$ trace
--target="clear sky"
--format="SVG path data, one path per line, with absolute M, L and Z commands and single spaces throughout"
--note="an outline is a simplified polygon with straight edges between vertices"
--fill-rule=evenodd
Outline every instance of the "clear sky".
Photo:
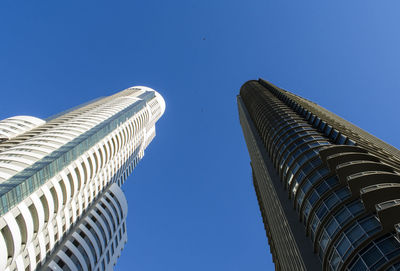
M 0 119 L 23 114 L 44 118 L 97 97 L 108 95 L 133 85 L 144 85 L 156 89 L 164 96 L 167 106 L 166 112 L 157 125 L 157 136 L 148 148 L 143 159 L 123 187 L 129 202 L 128 241 L 115 270 L 153 271 L 158 270 L 272 270 L 273 266 L 252 182 L 248 155 L 238 119 L 236 96 L 244 81 L 261 77 L 323 106 L 395 146 L 400 147 L 399 103 L 400 79 L 400 4 L 399 0 L 371 1 L 330 1 L 214 0 L 78 1 L 20 1 L 2 0 L 0 6 Z

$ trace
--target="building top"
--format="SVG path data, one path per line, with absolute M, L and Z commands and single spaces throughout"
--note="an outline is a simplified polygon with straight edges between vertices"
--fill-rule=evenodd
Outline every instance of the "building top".
M 0 142 L 14 138 L 39 126 L 45 123 L 45 121 L 41 119 L 35 117 L 29 116 L 14 116 L 0 121 Z
M 18 165 L 5 164 L 0 166 L 0 215 L 4 214 L 28 195 L 34 191 L 72 161 L 76 159 L 100 140 L 106 137 L 126 120 L 131 118 L 137 113 L 145 108 L 155 98 L 160 105 L 162 112 L 155 112 L 150 118 L 154 121 L 160 117 L 165 109 L 165 102 L 161 95 L 148 87 L 132 87 L 115 94 L 93 102 L 45 122 L 29 116 L 31 122 L 44 123 L 33 129 L 29 129 L 29 133 L 24 133 L 0 144 L 0 155 L 7 158 L 21 156 L 21 152 L 30 149 L 30 160 L 26 159 L 26 162 L 18 161 Z M 77 124 L 71 123 L 79 123 L 81 132 L 78 136 L 67 137 L 58 130 L 66 131 Z M 79 110 L 83 113 L 75 114 Z
M 348 121 L 333 113 L 314 102 L 308 100 L 276 86 L 261 78 L 257 81 L 267 89 L 282 93 L 286 98 L 281 97 L 285 103 L 290 104 L 291 107 L 295 107 L 297 104 L 303 107 L 310 112 L 310 114 L 317 116 L 329 124 L 340 132 L 356 142 L 356 144 L 368 147 L 385 155 L 388 155 L 392 157 L 398 162 L 400 162 L 400 150 L 387 143 Z

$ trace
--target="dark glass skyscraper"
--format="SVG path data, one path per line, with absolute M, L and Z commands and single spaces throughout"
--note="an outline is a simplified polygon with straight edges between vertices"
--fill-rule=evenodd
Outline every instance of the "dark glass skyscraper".
M 240 121 L 250 155 L 254 185 L 273 257 L 277 270 L 400 270 L 400 151 L 316 104 L 273 85 L 265 80 L 247 81 L 242 87 L 237 98 Z

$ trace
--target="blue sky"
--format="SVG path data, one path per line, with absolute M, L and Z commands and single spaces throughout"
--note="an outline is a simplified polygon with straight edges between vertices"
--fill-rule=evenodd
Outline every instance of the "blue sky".
M 119 1 L 18 1 L 4 0 L 0 4 L 0 119 L 23 114 L 44 118 L 97 97 L 108 95 L 133 85 L 146 85 L 159 91 L 166 100 L 167 110 L 157 125 L 157 136 L 147 150 L 144 158 L 124 186 L 129 203 L 128 241 L 115 270 L 271 270 L 273 266 L 251 179 L 249 158 L 239 124 L 235 98 L 244 81 L 261 77 L 323 106 L 395 146 L 400 147 L 399 103 L 400 79 L 400 2 L 396 0 L 378 1 L 284 1 L 251 0 Z

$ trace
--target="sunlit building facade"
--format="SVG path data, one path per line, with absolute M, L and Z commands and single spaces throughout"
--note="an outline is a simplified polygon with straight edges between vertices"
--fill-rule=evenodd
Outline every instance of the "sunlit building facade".
M 45 120 L 27 116 L 11 117 L 0 122 L 0 270 L 111 270 L 127 240 L 126 226 L 127 206 L 126 199 L 120 187 L 142 157 L 145 149 L 155 136 L 155 124 L 165 111 L 165 102 L 158 92 L 146 87 L 132 87 L 111 96 L 100 98 L 62 113 Z
M 400 151 L 318 105 L 282 89 L 264 80 L 247 81 L 242 87 L 237 98 L 240 121 L 250 156 L 254 185 L 274 262 L 277 270 L 400 270 Z

